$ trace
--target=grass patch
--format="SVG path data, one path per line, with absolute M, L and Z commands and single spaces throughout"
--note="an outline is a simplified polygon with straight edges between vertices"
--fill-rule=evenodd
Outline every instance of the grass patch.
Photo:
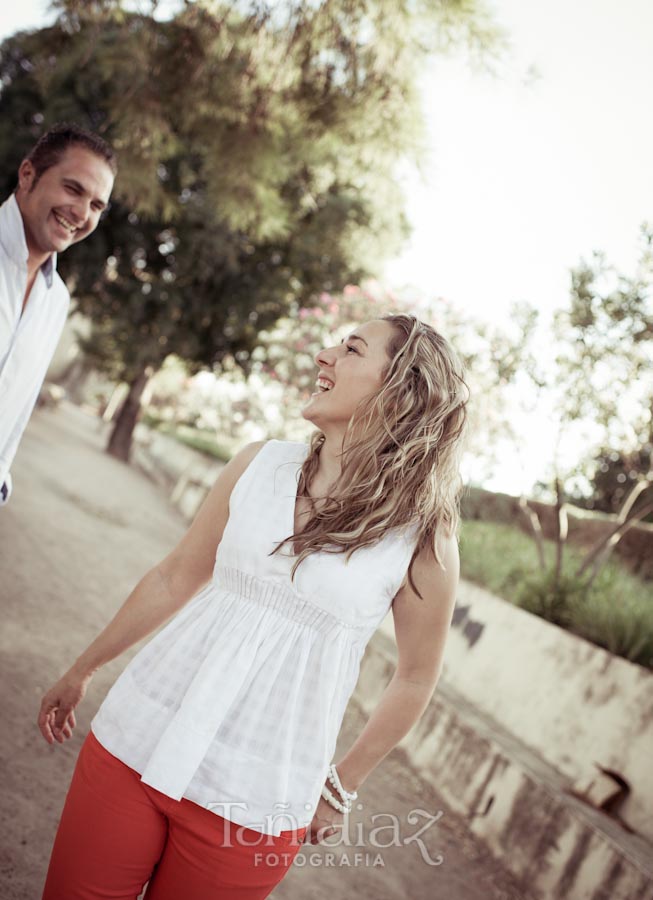
M 169 436 L 181 443 L 222 462 L 227 463 L 233 455 L 234 448 L 225 444 L 218 442 L 213 432 L 204 431 L 185 425 L 166 422 L 150 414 L 146 414 L 141 418 L 141 422 L 151 428 Z
M 561 592 L 553 589 L 551 575 L 554 563 L 554 541 L 545 541 L 546 573 L 541 570 L 533 540 L 517 528 L 501 523 L 470 520 L 463 522 L 461 533 L 461 573 L 465 578 L 482 586 L 509 601 L 560 625 L 611 652 L 653 670 L 653 583 L 639 579 L 616 561 L 610 561 L 603 568 L 588 591 L 583 589 L 574 575 L 584 555 L 571 545 L 566 547 Z

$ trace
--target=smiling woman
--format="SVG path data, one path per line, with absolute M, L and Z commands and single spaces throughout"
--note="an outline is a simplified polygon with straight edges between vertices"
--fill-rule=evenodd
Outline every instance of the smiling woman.
M 460 361 L 446 340 L 433 329 L 410 316 L 398 315 L 365 323 L 339 345 L 317 353 L 318 389 L 301 414 L 321 429 L 313 437 L 300 484 L 300 496 L 307 498 L 322 491 L 322 496 L 304 504 L 299 524 L 310 515 L 312 524 L 294 546 L 316 549 L 335 541 L 350 555 L 356 549 L 376 542 L 388 528 L 419 524 L 416 551 L 432 545 L 439 560 L 438 538 L 457 525 L 457 499 L 460 487 L 459 468 L 468 392 Z M 330 447 L 337 446 L 337 460 L 330 460 Z
M 80 753 L 52 853 L 44 897 L 135 897 L 148 879 L 147 900 L 228 898 L 250 900 L 267 897 L 288 871 L 302 842 L 317 843 L 340 829 L 365 779 L 421 716 L 438 682 L 458 578 L 457 528 L 458 462 L 466 417 L 467 391 L 459 358 L 441 335 L 411 316 L 400 315 L 363 323 L 341 344 L 317 353 L 317 388 L 302 413 L 318 427 L 309 445 L 274 440 L 247 446 L 227 464 L 182 542 L 142 579 L 111 622 L 42 700 L 38 726 L 48 743 L 70 739 L 76 725 L 75 710 L 96 670 L 167 621 L 166 625 L 131 661 L 102 702 Z M 373 715 L 346 754 L 333 763 L 337 738 L 366 645 L 390 608 L 393 612 L 399 657 L 396 671 Z M 275 851 L 261 855 L 261 841 Z
M 340 423 L 343 434 L 359 402 L 380 388 L 383 371 L 388 361 L 386 346 L 392 334 L 392 327 L 381 319 L 364 324 L 337 347 L 322 350 L 316 357 L 316 362 L 319 367 L 317 382 L 318 391 L 311 396 L 311 402 L 303 411 L 302 415 L 320 427 L 320 422 Z M 313 401 L 327 391 L 330 395 L 326 404 L 316 405 Z

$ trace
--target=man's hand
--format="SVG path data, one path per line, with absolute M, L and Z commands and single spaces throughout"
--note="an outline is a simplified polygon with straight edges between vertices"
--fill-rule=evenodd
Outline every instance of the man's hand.
M 0 506 L 3 506 L 7 504 L 12 491 L 12 481 L 11 476 L 9 472 L 7 472 L 4 481 L 0 487 Z

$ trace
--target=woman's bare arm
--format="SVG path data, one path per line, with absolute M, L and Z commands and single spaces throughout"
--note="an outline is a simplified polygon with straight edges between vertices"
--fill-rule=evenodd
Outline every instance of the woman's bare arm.
M 211 577 L 218 546 L 229 516 L 229 501 L 234 485 L 263 445 L 258 442 L 247 445 L 223 468 L 189 529 L 174 550 L 144 575 L 113 618 L 74 663 L 68 671 L 44 696 L 38 719 L 39 728 L 48 743 L 70 737 L 75 726 L 74 709 L 83 697 L 90 679 L 99 668 L 148 635 L 178 612 Z
M 433 694 L 442 670 L 445 644 L 453 613 L 459 576 L 459 559 L 456 538 L 449 538 L 444 546 L 442 555 L 446 571 L 440 569 L 430 549 L 419 554 L 413 566 L 413 578 L 423 598 L 418 597 L 407 582 L 393 600 L 393 613 L 398 654 L 398 663 L 394 674 L 372 714 L 354 744 L 336 765 L 344 788 L 350 791 L 357 790 L 370 773 L 410 730 L 424 712 Z

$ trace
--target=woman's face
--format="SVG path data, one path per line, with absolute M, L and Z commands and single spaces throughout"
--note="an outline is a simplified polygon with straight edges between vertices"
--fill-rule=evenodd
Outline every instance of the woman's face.
M 301 415 L 322 429 L 339 425 L 346 427 L 360 402 L 380 390 L 382 382 L 382 373 L 389 360 L 387 349 L 394 330 L 388 322 L 381 320 L 373 320 L 356 328 L 338 345 L 321 351 L 314 357 L 318 370 L 315 390 Z

